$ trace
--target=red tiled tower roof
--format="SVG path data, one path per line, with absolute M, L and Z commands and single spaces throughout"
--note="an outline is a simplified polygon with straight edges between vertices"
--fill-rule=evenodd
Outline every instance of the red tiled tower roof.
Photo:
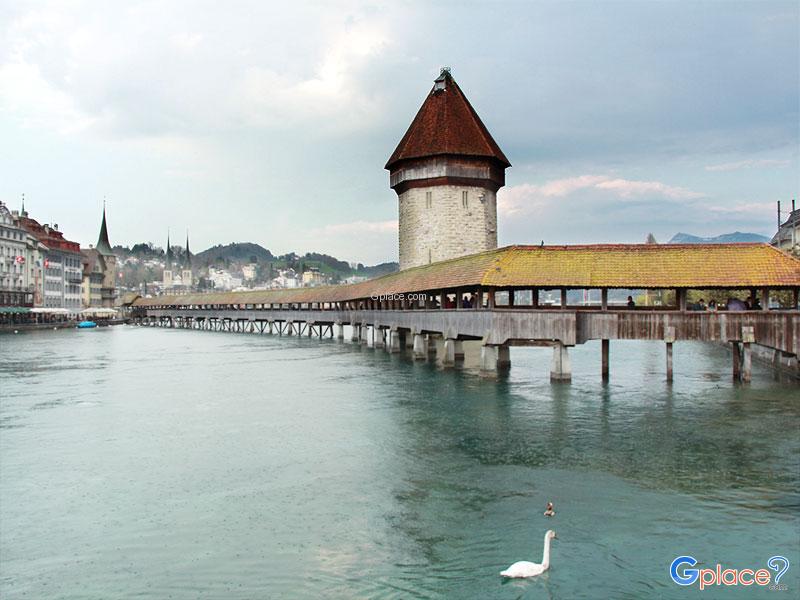
M 449 69 L 443 69 L 410 126 L 386 164 L 385 168 L 390 169 L 400 161 L 442 155 L 477 157 L 495 159 L 504 167 L 510 167 L 510 163 L 489 132 L 451 75 Z

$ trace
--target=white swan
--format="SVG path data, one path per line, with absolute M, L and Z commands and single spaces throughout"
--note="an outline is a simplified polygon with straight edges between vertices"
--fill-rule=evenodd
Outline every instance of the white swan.
M 524 578 L 537 576 L 549 569 L 550 563 L 550 543 L 551 539 L 557 539 L 556 533 L 552 530 L 548 530 L 544 537 L 543 562 L 540 564 L 527 561 L 520 561 L 513 564 L 507 569 L 500 573 L 501 576 L 512 578 Z

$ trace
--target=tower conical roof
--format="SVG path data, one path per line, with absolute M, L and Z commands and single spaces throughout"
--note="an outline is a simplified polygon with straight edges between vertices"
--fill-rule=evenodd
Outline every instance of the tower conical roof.
M 385 166 L 389 170 L 398 162 L 407 159 L 421 158 L 439 155 L 455 155 L 491 158 L 496 160 L 505 167 L 510 167 L 510 163 L 489 132 L 453 78 L 449 70 L 445 68 L 435 81 L 434 85 L 414 119 Z
M 185 259 L 185 265 L 187 268 L 191 269 L 191 255 L 189 245 L 189 241 L 188 230 L 187 233 L 185 251 L 186 254 Z
M 96 247 L 97 251 L 102 255 L 108 256 L 114 254 L 110 244 L 107 230 L 106 213 L 105 207 L 104 205 L 101 227 L 98 240 Z

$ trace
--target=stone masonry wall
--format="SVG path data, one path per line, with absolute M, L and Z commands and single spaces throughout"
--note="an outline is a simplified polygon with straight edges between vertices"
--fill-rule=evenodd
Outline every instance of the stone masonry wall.
M 483 187 L 444 185 L 409 189 L 399 195 L 399 248 L 400 270 L 496 248 L 497 244 L 497 212 L 495 192 Z M 463 203 L 463 194 L 467 191 L 467 207 Z M 426 195 L 431 192 L 430 207 Z

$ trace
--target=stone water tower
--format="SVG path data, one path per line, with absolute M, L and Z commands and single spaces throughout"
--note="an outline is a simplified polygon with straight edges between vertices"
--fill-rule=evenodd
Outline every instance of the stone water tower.
M 505 169 L 511 165 L 451 75 L 449 68 L 444 67 L 413 121 L 385 166 L 390 172 L 390 186 L 398 193 L 399 211 L 399 252 L 400 270 L 497 248 L 497 212 L 496 191 L 505 184 Z

